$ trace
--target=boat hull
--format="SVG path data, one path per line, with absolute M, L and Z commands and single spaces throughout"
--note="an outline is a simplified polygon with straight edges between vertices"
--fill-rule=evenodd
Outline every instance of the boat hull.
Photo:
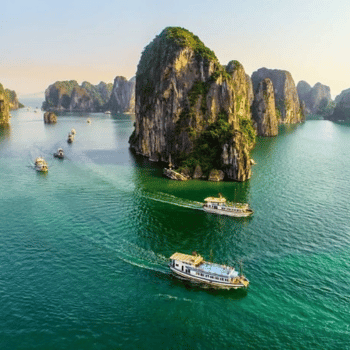
M 47 167 L 43 167 L 35 166 L 36 171 L 41 172 L 48 172 L 48 168 Z
M 253 213 L 253 211 L 245 212 L 236 212 L 227 210 L 210 208 L 203 206 L 203 210 L 209 213 L 217 214 L 220 215 L 224 215 L 234 217 L 247 217 L 252 215 Z
M 198 283 L 202 283 L 212 287 L 229 290 L 232 289 L 236 289 L 247 288 L 247 286 L 242 283 L 227 283 L 212 281 L 208 279 L 202 278 L 188 274 L 178 270 L 172 266 L 170 264 L 169 266 L 172 272 L 176 275 L 191 281 L 197 282 Z

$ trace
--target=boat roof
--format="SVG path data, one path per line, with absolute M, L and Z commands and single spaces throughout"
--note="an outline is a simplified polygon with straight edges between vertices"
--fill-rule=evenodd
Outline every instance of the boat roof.
M 208 197 L 204 199 L 205 202 L 209 202 L 224 203 L 226 202 L 226 199 L 222 197 L 216 198 L 218 197 Z
M 232 267 L 213 263 L 204 262 L 200 267 L 200 270 L 205 272 L 207 273 L 219 275 L 224 276 L 230 276 L 234 277 L 238 276 L 238 272 Z
M 199 264 L 203 262 L 203 257 L 202 257 L 199 255 L 189 255 L 175 252 L 170 258 L 171 259 L 176 260 L 187 263 L 194 266 L 198 266 Z

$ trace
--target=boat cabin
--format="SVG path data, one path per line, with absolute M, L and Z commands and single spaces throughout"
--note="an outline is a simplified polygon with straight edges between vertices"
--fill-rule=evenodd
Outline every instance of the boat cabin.
M 226 207 L 226 199 L 222 197 L 217 198 L 215 197 L 208 197 L 204 199 L 205 202 L 205 206 L 210 208 L 217 209 L 222 209 L 222 207 Z

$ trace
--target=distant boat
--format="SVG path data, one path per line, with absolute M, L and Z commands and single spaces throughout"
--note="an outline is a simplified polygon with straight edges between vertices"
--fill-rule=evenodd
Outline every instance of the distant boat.
M 103 113 L 107 114 L 111 114 L 111 111 L 106 111 Z
M 64 152 L 62 148 L 58 148 L 57 152 L 54 153 L 54 157 L 61 159 L 65 158 L 64 157 Z
M 40 172 L 47 172 L 48 170 L 48 166 L 45 160 L 41 157 L 37 157 L 35 160 L 35 169 Z
M 76 131 L 73 127 L 71 130 L 71 134 L 74 135 L 76 135 Z
M 253 214 L 253 210 L 249 206 L 248 204 L 244 203 L 227 203 L 226 199 L 225 199 L 220 194 L 218 198 L 214 197 L 209 197 L 205 199 L 205 203 L 203 206 L 203 210 L 210 213 L 215 213 L 215 214 L 231 216 L 236 217 L 245 217 L 249 216 Z
M 74 136 L 71 132 L 70 134 L 69 132 L 67 142 L 70 143 L 72 143 L 74 140 Z
M 87 120 L 88 125 L 89 124 L 91 124 L 91 119 L 89 117 Z
M 239 273 L 232 267 L 204 261 L 203 257 L 194 252 L 193 255 L 189 255 L 180 253 L 175 253 L 169 258 L 170 260 L 169 266 L 172 272 L 183 278 L 202 283 L 222 289 L 232 289 L 247 288 L 249 284 L 249 280 L 241 273 Z

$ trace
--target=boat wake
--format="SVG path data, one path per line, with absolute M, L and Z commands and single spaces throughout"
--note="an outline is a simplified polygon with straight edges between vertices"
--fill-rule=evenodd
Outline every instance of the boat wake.
M 153 251 L 144 249 L 136 245 L 125 240 L 122 240 L 122 249 L 114 249 L 118 254 L 118 258 L 132 265 L 166 274 L 169 274 L 168 264 L 168 260 L 164 255 L 154 253 Z
M 142 197 L 159 202 L 165 203 L 168 204 L 191 209 L 202 210 L 203 203 L 198 202 L 187 199 L 180 198 L 172 195 L 161 192 L 152 193 L 142 192 Z
M 107 257 L 113 259 L 117 258 L 131 265 L 146 269 L 151 270 L 165 274 L 169 274 L 168 264 L 168 260 L 165 256 L 156 253 L 150 250 L 145 249 L 124 239 L 117 240 L 111 239 L 107 242 L 105 239 L 104 242 L 99 241 L 95 241 L 92 237 L 85 237 L 94 245 L 97 250 Z

